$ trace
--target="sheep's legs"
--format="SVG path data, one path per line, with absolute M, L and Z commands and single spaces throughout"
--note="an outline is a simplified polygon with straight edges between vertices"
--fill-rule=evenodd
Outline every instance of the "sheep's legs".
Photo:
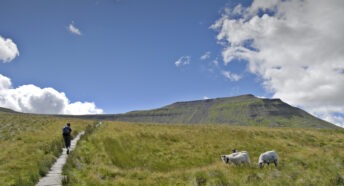
M 275 167 L 277 167 L 277 160 L 274 161 Z

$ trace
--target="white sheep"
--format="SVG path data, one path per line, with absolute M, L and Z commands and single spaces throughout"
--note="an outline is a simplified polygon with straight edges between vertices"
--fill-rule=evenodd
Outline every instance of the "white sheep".
M 277 168 L 277 165 L 278 157 L 276 152 L 272 150 L 273 151 L 268 151 L 264 153 L 261 154 L 259 158 L 258 163 L 259 167 L 261 167 L 261 169 L 264 165 L 264 163 L 267 163 L 269 165 L 270 163 L 274 163 Z
M 249 152 L 243 151 L 241 152 L 237 152 L 227 155 L 221 155 L 221 159 L 226 163 L 228 164 L 233 163 L 236 165 L 240 165 L 241 163 L 245 163 L 245 162 L 249 164 L 250 167 L 251 165 L 250 159 L 248 153 Z

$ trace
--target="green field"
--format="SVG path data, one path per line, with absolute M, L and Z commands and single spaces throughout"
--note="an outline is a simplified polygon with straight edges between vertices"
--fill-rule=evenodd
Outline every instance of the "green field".
M 75 185 L 344 185 L 344 130 L 314 129 L 271 128 L 259 127 L 240 127 L 220 125 L 213 126 L 207 125 L 176 125 L 142 124 L 115 122 L 107 122 L 92 133 L 84 137 L 70 156 L 64 169 L 64 174 L 69 177 L 64 180 L 64 184 Z M 246 166 L 229 166 L 223 163 L 220 158 L 220 154 L 229 154 L 233 148 L 243 151 L 248 151 L 253 165 L 251 168 Z M 274 149 L 279 155 L 279 168 L 272 166 L 261 169 L 256 166 L 260 153 Z
M 0 186 L 15 185 L 33 185 L 38 182 L 39 178 L 47 173 L 51 165 L 61 153 L 63 145 L 63 140 L 61 135 L 63 126 L 68 122 L 71 122 L 74 135 L 85 129 L 88 124 L 92 124 L 95 122 L 75 119 L 64 119 L 48 116 L 44 116 L 25 114 L 18 114 L 14 113 L 0 112 Z

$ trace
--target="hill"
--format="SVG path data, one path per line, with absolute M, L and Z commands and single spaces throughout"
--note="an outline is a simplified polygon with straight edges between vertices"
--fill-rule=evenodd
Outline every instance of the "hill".
M 1 112 L 6 113 L 19 113 L 10 109 L 0 107 L 0 114 Z
M 179 179 L 181 184 L 206 183 L 218 183 L 238 185 L 244 183 L 252 184 L 258 181 L 263 185 L 288 183 L 301 185 L 318 183 L 324 185 L 344 184 L 343 159 L 343 130 L 278 128 L 254 127 L 240 127 L 224 125 L 170 125 L 115 122 L 105 122 L 105 126 L 91 134 L 87 132 L 85 140 L 81 140 L 76 152 L 72 154 L 65 172 L 71 185 L 97 185 L 119 183 L 131 185 L 140 183 L 167 185 L 175 185 Z M 34 185 L 40 177 L 45 175 L 63 147 L 63 142 L 61 136 L 61 129 L 67 121 L 72 123 L 74 134 L 85 129 L 95 121 L 51 116 L 17 113 L 4 109 L 0 114 L 0 168 L 0 185 Z M 243 167 L 228 167 L 221 162 L 219 154 L 229 153 L 232 148 L 249 151 L 252 162 L 256 162 L 260 152 L 273 149 L 277 151 L 281 158 L 281 166 L 275 170 L 265 169 L 261 172 L 257 169 L 247 169 Z M 239 102 L 229 102 L 228 98 L 189 102 L 180 102 L 164 107 L 169 108 L 175 112 L 179 109 L 185 109 L 199 105 L 199 102 L 214 102 L 224 99 L 229 103 L 239 104 L 241 99 L 247 101 L 247 95 L 234 98 Z M 137 111 L 132 113 L 143 113 L 152 111 Z M 219 107 L 214 103 L 213 107 Z M 89 175 L 99 175 L 94 177 Z
M 300 109 L 287 104 L 279 99 L 262 99 L 249 94 L 249 95 L 202 100 L 182 102 L 178 102 L 161 108 L 144 111 L 135 111 L 122 114 L 92 115 L 77 116 L 86 119 L 92 119 L 117 121 L 138 122 L 161 123 L 174 124 L 172 123 L 187 124 L 226 124 L 240 126 L 255 126 L 278 127 L 316 128 L 338 128 L 337 126 L 315 117 Z

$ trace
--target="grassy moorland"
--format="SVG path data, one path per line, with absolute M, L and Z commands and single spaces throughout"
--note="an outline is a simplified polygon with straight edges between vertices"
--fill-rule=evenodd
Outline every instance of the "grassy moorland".
M 48 116 L 43 116 L 5 112 L 0 112 L 0 186 L 13 185 L 33 185 L 38 181 L 39 177 L 46 174 L 49 170 L 50 166 L 61 152 L 61 148 L 63 147 L 63 140 L 61 136 L 62 128 L 66 122 L 71 122 L 75 135 L 80 131 L 85 129 L 88 124 L 93 124 L 95 121 L 86 121 L 74 119 L 64 119 Z
M 344 185 L 344 130 L 275 128 L 255 127 L 240 127 L 220 125 L 213 126 L 207 125 L 176 125 L 140 124 L 117 122 L 108 122 L 98 128 L 91 134 L 84 137 L 80 142 L 67 161 L 64 171 L 68 178 L 64 180 L 64 184 L 75 185 Z M 220 154 L 229 154 L 233 148 L 243 151 L 248 151 L 253 165 L 251 169 L 246 166 L 229 166 L 223 163 L 220 158 Z M 276 168 L 272 166 L 261 169 L 256 166 L 260 153 L 273 149 L 279 154 L 279 166 Z

